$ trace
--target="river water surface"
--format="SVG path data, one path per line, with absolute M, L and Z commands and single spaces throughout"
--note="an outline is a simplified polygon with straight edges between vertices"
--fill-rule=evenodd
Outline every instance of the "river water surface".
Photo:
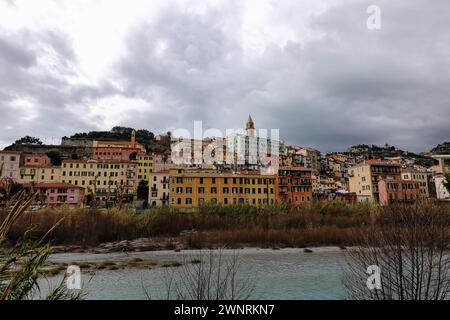
M 240 276 L 246 277 L 250 274 L 255 277 L 255 287 L 249 299 L 345 299 L 345 294 L 341 283 L 345 259 L 344 255 L 345 251 L 338 248 L 315 248 L 313 253 L 306 253 L 301 249 L 282 249 L 278 250 L 247 248 L 236 251 L 242 264 Z M 97 270 L 93 275 L 82 271 L 82 280 L 88 299 L 148 299 L 148 294 L 153 299 L 163 299 L 165 294 L 163 276 L 164 268 L 145 269 Z M 187 255 L 191 257 L 197 255 L 197 251 L 184 251 L 180 252 L 168 251 L 154 251 L 150 252 L 114 253 L 103 254 L 75 253 L 53 254 L 50 261 L 69 263 L 87 261 L 118 261 L 136 258 L 159 261 L 183 261 Z M 50 279 L 51 284 L 62 280 L 62 274 Z M 222 254 L 227 255 L 233 254 L 233 250 L 224 250 Z

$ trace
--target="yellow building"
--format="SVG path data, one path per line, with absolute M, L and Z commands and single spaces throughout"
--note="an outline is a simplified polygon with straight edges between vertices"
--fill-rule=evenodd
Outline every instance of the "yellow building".
M 400 169 L 402 167 L 398 164 L 376 160 L 366 160 L 366 161 L 348 169 L 349 175 L 349 191 L 356 194 L 358 198 L 358 201 L 370 201 L 379 202 L 378 182 L 382 179 L 387 180 L 401 180 Z
M 60 182 L 61 176 L 61 167 L 53 166 L 26 166 L 24 167 L 20 167 L 19 176 L 17 182 L 21 184 L 30 183 L 49 183 Z
M 64 160 L 62 164 L 61 177 L 61 182 L 84 187 L 87 193 L 91 192 L 96 195 L 97 199 L 104 201 L 120 195 L 135 195 L 137 186 L 136 175 L 137 163 L 133 161 L 111 161 L 89 160 Z
M 149 181 L 150 177 L 150 175 L 153 171 L 153 157 L 152 155 L 144 154 L 138 154 L 137 159 L 138 163 L 137 172 L 137 178 L 138 182 L 142 180 L 147 181 Z
M 278 198 L 278 183 L 275 175 L 262 175 L 256 172 L 228 173 L 218 172 L 214 170 L 186 169 L 175 168 L 170 170 L 170 206 L 176 208 L 189 211 L 204 204 L 211 204 L 234 205 L 238 204 L 261 205 L 274 204 Z

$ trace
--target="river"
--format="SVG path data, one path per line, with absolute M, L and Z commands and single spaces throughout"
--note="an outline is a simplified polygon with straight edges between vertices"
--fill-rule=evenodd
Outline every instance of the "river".
M 312 253 L 307 253 L 300 249 L 282 249 L 278 250 L 249 248 L 237 250 L 241 265 L 241 277 L 254 276 L 254 288 L 249 299 L 345 299 L 345 293 L 341 282 L 345 260 L 344 251 L 334 247 L 314 248 Z M 82 283 L 87 294 L 86 299 L 148 299 L 148 295 L 153 299 L 163 299 L 165 294 L 163 276 L 165 268 L 145 269 L 98 270 L 91 274 L 82 271 Z M 138 258 L 159 261 L 181 261 L 187 256 L 195 256 L 199 253 L 195 251 L 184 251 L 180 252 L 168 251 L 153 251 L 149 252 L 113 253 L 102 254 L 84 253 L 73 253 L 55 254 L 49 259 L 54 262 L 63 262 L 67 263 L 89 261 L 118 261 Z M 50 277 L 50 285 L 62 280 L 62 275 Z M 224 250 L 223 255 L 229 255 L 234 254 L 232 250 Z

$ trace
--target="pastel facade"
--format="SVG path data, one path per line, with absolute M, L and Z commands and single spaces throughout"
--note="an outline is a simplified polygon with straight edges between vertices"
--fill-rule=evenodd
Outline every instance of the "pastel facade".
M 137 163 L 132 161 L 111 161 L 81 160 L 64 160 L 62 164 L 61 178 L 61 182 L 83 187 L 85 190 L 95 194 L 96 198 L 103 201 L 119 195 L 134 195 L 136 192 L 137 184 L 136 173 Z
M 420 194 L 424 197 L 430 198 L 436 196 L 435 191 L 433 177 L 432 173 L 426 172 L 420 172 L 422 171 L 407 169 L 409 170 L 401 170 L 401 177 L 403 181 L 417 182 L 419 186 L 420 190 Z
M 95 160 L 121 161 L 129 161 L 138 154 L 144 152 L 139 148 L 131 148 L 121 147 L 94 147 L 92 153 L 92 158 Z
M 22 184 L 31 183 L 50 183 L 61 182 L 61 167 L 53 166 L 25 166 L 20 168 L 19 176 L 17 182 Z
M 43 154 L 26 154 L 28 155 L 24 155 L 24 166 L 42 167 L 46 167 L 51 166 L 51 161 L 49 157 L 47 155 Z
M 313 196 L 312 189 L 312 177 L 311 170 L 306 169 L 301 167 L 280 167 L 278 172 L 278 176 L 279 194 L 280 200 L 295 206 L 297 206 L 311 201 Z
M 38 193 L 40 201 L 50 206 L 70 205 L 75 206 L 79 206 L 83 205 L 85 192 L 84 188 L 77 186 L 65 183 L 40 183 L 38 184 L 28 184 L 24 185 L 24 189 L 29 189 L 33 191 Z
M 278 183 L 276 175 L 263 175 L 254 172 L 236 173 L 225 173 L 212 170 L 195 170 L 175 168 L 170 170 L 170 206 L 182 210 L 190 211 L 204 204 L 208 204 L 235 205 L 239 204 L 260 205 L 274 204 L 278 198 Z
M 388 205 L 394 203 L 403 202 L 401 203 L 409 202 L 413 202 L 425 197 L 426 195 L 422 193 L 422 190 L 419 185 L 419 182 L 406 181 L 396 180 L 387 180 L 383 179 L 378 182 L 379 203 L 382 205 Z
M 140 181 L 144 180 L 145 181 L 149 181 L 150 177 L 150 175 L 153 171 L 153 157 L 152 155 L 144 154 L 139 154 L 137 158 L 138 165 L 137 170 L 137 180 Z
M 167 171 L 163 171 L 150 173 L 149 178 L 149 204 L 153 207 L 168 206 L 170 198 L 169 196 L 170 188 L 170 172 L 168 169 Z
M 0 151 L 0 178 L 7 178 L 11 179 L 15 181 L 17 180 L 19 176 L 21 156 L 21 152 L 2 150 L 4 151 Z

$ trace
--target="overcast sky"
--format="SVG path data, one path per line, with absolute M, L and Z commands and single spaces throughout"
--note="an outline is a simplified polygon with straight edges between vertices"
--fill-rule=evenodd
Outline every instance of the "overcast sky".
M 157 133 L 178 128 L 192 129 L 194 120 L 202 120 L 205 128 L 212 127 L 222 129 L 243 127 L 250 112 L 257 128 L 279 128 L 281 137 L 289 143 L 314 147 L 326 151 L 344 150 L 349 146 L 362 143 L 389 144 L 413 151 L 423 151 L 450 138 L 450 0 L 328 0 L 219 1 L 49 0 L 0 0 L 0 148 L 25 135 L 39 136 L 46 141 L 83 131 L 109 129 L 117 125 L 144 128 Z M 381 30 L 369 30 L 365 24 L 369 16 L 365 9 L 373 3 L 381 8 Z

